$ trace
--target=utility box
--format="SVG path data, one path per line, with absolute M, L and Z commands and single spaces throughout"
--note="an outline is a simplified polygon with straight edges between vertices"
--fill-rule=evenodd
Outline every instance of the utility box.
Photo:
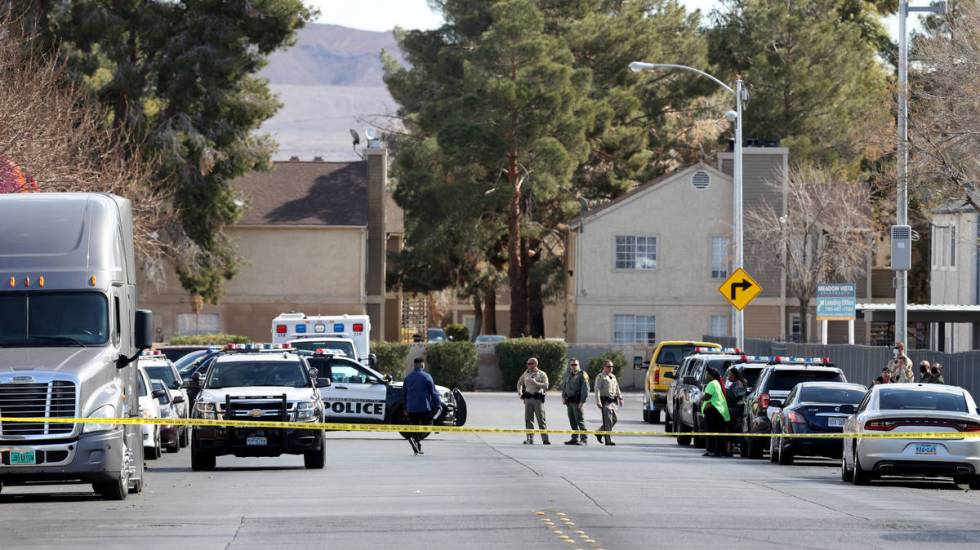
M 893 225 L 891 228 L 891 269 L 894 271 L 907 271 L 911 269 L 912 231 L 910 225 Z

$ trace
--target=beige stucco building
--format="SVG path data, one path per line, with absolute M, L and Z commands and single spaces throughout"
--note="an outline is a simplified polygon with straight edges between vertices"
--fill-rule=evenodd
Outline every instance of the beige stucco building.
M 980 304 L 980 273 L 978 269 L 979 233 L 977 212 L 970 206 L 949 205 L 936 211 L 932 217 L 930 229 L 930 303 L 936 305 L 960 306 Z M 942 323 L 934 322 L 929 325 L 929 345 L 931 349 L 953 352 L 980 349 L 980 323 Z
M 227 282 L 225 294 L 219 305 L 204 305 L 196 312 L 194 300 L 183 290 L 174 272 L 167 274 L 164 286 L 142 285 L 141 307 L 153 309 L 158 341 L 167 341 L 172 335 L 221 332 L 248 336 L 257 341 L 269 341 L 272 321 L 277 314 L 293 310 L 311 314 L 367 314 L 371 317 L 373 338 L 398 339 L 400 320 L 400 295 L 385 292 L 386 251 L 400 248 L 403 231 L 402 212 L 387 193 L 388 153 L 383 147 L 365 149 L 364 160 L 352 162 L 294 161 L 275 162 L 271 171 L 253 173 L 233 181 L 232 188 L 247 205 L 245 216 L 227 231 L 243 261 L 237 276 Z

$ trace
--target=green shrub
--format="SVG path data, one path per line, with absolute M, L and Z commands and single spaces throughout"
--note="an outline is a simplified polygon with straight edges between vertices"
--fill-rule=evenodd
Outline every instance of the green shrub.
M 478 370 L 478 357 L 475 345 L 468 341 L 455 341 L 453 342 L 443 342 L 431 344 L 426 347 L 425 355 L 427 366 L 436 383 L 451 388 L 459 388 L 465 390 L 473 389 Z
M 606 359 L 614 362 L 613 372 L 618 380 L 626 365 L 626 359 L 623 353 L 619 351 L 613 352 L 606 352 L 590 360 L 586 370 L 589 376 L 590 380 L 595 380 L 596 376 L 600 373 L 602 365 Z
M 504 384 L 504 389 L 511 389 L 516 388 L 517 381 L 526 369 L 526 360 L 531 357 L 536 357 L 539 362 L 539 368 L 546 373 L 553 388 L 558 386 L 567 361 L 567 345 L 561 341 L 522 338 L 507 340 L 496 345 L 498 363 Z
M 175 336 L 170 339 L 170 345 L 223 345 L 229 343 L 252 343 L 251 339 L 245 336 L 225 334 L 206 334 L 204 335 L 193 335 Z
M 390 375 L 393 380 L 402 380 L 404 376 L 406 367 L 406 358 L 410 350 L 410 344 L 389 342 L 371 342 L 370 347 L 370 352 L 376 355 L 377 361 L 375 367 L 380 373 Z
M 463 324 L 449 324 L 444 328 L 448 339 L 457 342 L 466 342 L 470 340 L 470 335 L 468 327 Z

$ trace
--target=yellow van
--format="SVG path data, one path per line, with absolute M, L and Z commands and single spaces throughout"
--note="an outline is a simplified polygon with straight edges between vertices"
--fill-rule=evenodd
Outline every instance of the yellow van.
M 722 349 L 720 344 L 708 342 L 690 341 L 664 341 L 659 343 L 653 352 L 648 365 L 642 366 L 648 370 L 645 380 L 643 398 L 643 421 L 656 424 L 661 422 L 660 412 L 665 409 L 667 391 L 673 380 L 664 377 L 666 373 L 672 373 L 683 361 L 688 356 L 695 352 L 696 348 Z

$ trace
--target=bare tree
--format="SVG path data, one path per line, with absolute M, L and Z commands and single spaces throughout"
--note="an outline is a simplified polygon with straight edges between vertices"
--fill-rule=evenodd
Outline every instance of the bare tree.
M 9 167 L 14 166 L 37 184 L 28 186 L 37 191 L 80 191 L 113 193 L 130 199 L 133 205 L 135 242 L 139 260 L 152 278 L 163 273 L 162 260 L 174 250 L 165 243 L 177 241 L 168 237 L 179 234 L 173 215 L 166 206 L 170 202 L 150 185 L 150 175 L 153 171 L 153 161 L 139 156 L 139 146 L 126 147 L 126 137 L 107 123 L 107 114 L 95 99 L 77 85 L 71 83 L 58 61 L 31 53 L 30 42 L 32 38 L 18 33 L 19 25 L 0 19 L 0 162 Z
M 853 280 L 864 273 L 871 244 L 870 235 L 870 216 L 871 208 L 869 192 L 863 183 L 838 179 L 829 169 L 811 164 L 804 164 L 792 168 L 782 177 L 786 182 L 786 210 L 784 215 L 780 205 L 765 204 L 745 212 L 746 234 L 751 244 L 768 257 L 777 259 L 786 276 L 790 293 L 797 298 L 800 307 L 801 337 L 805 343 L 808 335 L 806 313 L 816 293 L 818 283 Z M 781 182 L 769 182 L 781 197 L 783 191 Z
M 936 201 L 957 200 L 970 205 L 980 212 L 980 3 L 976 0 L 963 0 L 954 4 L 955 10 L 941 20 L 941 24 L 917 44 L 921 63 L 913 90 L 912 144 L 916 171 L 920 187 L 926 187 L 930 192 L 926 194 Z

